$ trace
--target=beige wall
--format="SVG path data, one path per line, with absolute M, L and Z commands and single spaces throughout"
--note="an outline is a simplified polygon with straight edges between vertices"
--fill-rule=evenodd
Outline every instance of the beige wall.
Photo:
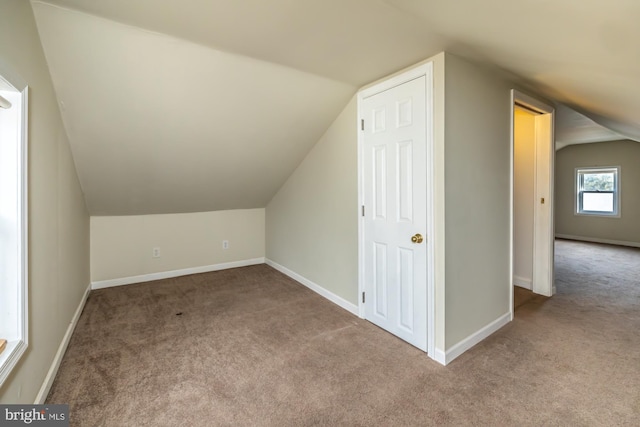
M 0 389 L 0 403 L 33 403 L 77 307 L 89 283 L 89 219 L 62 123 L 46 62 L 41 47 L 29 1 L 0 0 L 0 58 L 17 72 L 29 85 L 29 300 L 29 349 Z
M 95 282 L 184 269 L 201 267 L 264 257 L 265 251 L 264 237 L 265 233 L 264 209 L 249 209 L 196 213 L 126 216 L 91 217 L 91 281 Z M 152 257 L 152 250 L 156 247 L 160 248 L 161 255 L 158 259 Z M 229 249 L 223 250 L 222 240 L 229 240 Z
M 510 311 L 510 241 L 510 92 L 512 85 L 493 73 L 453 55 L 447 54 L 445 68 L 445 223 L 446 257 L 445 312 L 446 348 L 449 348 Z
M 627 140 L 573 145 L 565 147 L 556 153 L 555 174 L 555 212 L 556 234 L 595 239 L 611 240 L 636 244 L 640 244 L 640 194 L 636 187 L 640 180 L 640 143 Z M 621 190 L 620 206 L 621 212 L 620 218 L 584 216 L 574 215 L 575 181 L 575 167 L 620 166 L 621 170 L 619 178 Z
M 354 97 L 348 104 L 283 186 L 268 204 L 266 211 L 266 254 L 267 258 L 301 275 L 331 292 L 352 303 L 357 304 L 358 281 L 357 202 L 357 157 L 356 98 Z
M 534 181 L 535 173 L 534 169 L 535 153 L 535 122 L 534 115 L 521 109 L 516 109 L 514 113 L 514 273 L 514 281 L 520 285 L 531 289 L 533 273 L 533 247 L 534 213 Z

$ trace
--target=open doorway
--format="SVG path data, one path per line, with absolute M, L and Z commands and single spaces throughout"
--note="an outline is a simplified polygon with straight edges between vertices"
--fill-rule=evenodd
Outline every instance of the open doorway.
M 513 285 L 549 297 L 553 295 L 554 229 L 553 204 L 554 174 L 554 108 L 540 101 L 515 90 L 512 90 L 512 107 L 511 112 L 512 134 L 512 210 L 511 237 L 511 276 Z

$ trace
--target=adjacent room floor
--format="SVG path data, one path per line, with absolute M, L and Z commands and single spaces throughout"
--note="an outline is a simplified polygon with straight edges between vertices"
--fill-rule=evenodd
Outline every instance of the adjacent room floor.
M 638 425 L 640 410 L 640 250 L 559 240 L 556 245 L 556 294 L 552 299 L 525 296 L 517 301 L 515 320 L 444 368 L 427 357 L 424 353 L 345 311 L 265 265 L 216 272 L 92 292 L 60 368 L 47 403 L 70 403 L 72 426 L 351 425 Z

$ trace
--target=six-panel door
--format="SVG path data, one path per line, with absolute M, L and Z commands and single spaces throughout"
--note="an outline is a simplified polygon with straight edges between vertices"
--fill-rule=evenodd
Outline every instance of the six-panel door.
M 423 76 L 364 99 L 362 106 L 364 120 L 363 159 L 365 216 L 364 221 L 364 240 L 365 316 L 368 320 L 426 352 L 427 340 L 427 246 L 425 241 L 419 242 L 418 235 L 425 238 L 427 209 L 426 138 L 426 98 L 425 93 L 426 77 Z

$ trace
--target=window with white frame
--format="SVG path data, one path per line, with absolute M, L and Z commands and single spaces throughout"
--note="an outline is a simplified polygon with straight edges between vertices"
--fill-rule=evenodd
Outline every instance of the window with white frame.
M 620 171 L 620 167 L 617 166 L 613 167 L 600 167 L 576 168 L 576 214 L 583 215 L 610 216 L 619 217 L 620 184 L 619 179 Z
M 28 89 L 25 82 L 8 68 L 0 59 L 0 348 L 0 387 L 26 350 L 28 345 L 27 265 L 28 261 L 27 236 L 27 125 L 28 109 L 27 111 Z

